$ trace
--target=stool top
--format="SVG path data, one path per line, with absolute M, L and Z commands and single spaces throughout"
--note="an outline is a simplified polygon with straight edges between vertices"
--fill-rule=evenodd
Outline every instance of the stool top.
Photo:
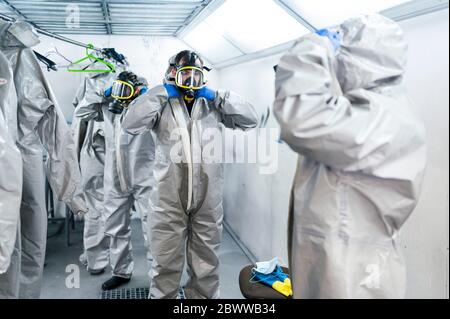
M 261 283 L 251 283 L 250 280 L 252 276 L 252 270 L 254 267 L 252 264 L 243 268 L 240 273 L 239 278 L 239 284 L 241 292 L 246 299 L 291 299 L 291 297 L 287 297 L 277 291 L 276 290 Z M 289 269 L 285 267 L 281 267 L 286 274 L 289 274 Z

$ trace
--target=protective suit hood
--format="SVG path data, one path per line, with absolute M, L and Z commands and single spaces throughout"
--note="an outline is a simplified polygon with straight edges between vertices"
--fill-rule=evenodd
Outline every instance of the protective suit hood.
M 407 60 L 407 44 L 405 41 L 403 32 L 396 22 L 377 14 L 373 14 L 347 20 L 340 27 L 340 31 L 342 35 L 342 44 L 337 59 L 337 76 L 343 90 L 345 92 L 359 88 L 370 89 L 386 82 L 400 81 L 404 72 Z
M 18 21 L 13 23 L 4 21 L 0 21 L 0 39 L 3 47 L 26 47 L 30 48 L 40 43 L 39 35 L 34 27 L 30 24 L 24 21 Z
M 167 68 L 163 82 L 164 84 L 168 84 L 175 85 L 175 78 L 171 77 L 171 73 L 174 68 L 174 66 L 176 55 L 175 55 L 171 57 L 168 62 L 168 68 Z

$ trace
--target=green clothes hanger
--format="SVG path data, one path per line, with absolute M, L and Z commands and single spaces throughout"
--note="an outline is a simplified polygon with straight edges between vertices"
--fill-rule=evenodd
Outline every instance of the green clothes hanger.
M 83 58 L 77 61 L 72 64 L 73 65 L 81 64 L 83 62 L 87 60 L 91 61 L 92 63 L 97 62 L 101 64 L 105 65 L 109 68 L 108 69 L 98 70 L 87 69 L 91 64 L 82 69 L 71 69 L 67 68 L 68 72 L 87 73 L 112 73 L 116 71 L 115 65 L 103 59 L 97 57 L 93 55 L 92 54 L 89 50 L 94 50 L 94 47 L 95 48 L 93 44 L 89 44 L 86 48 L 86 57 Z

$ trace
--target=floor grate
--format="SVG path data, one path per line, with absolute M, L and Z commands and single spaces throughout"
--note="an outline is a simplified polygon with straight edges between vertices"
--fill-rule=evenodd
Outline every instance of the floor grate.
M 123 289 L 119 289 L 107 291 L 103 291 L 101 294 L 100 299 L 107 300 L 105 299 L 112 300 L 142 300 L 149 299 L 149 288 L 127 288 Z M 185 292 L 184 294 L 184 289 L 180 288 L 179 292 L 178 299 L 186 299 Z
M 127 288 L 125 289 L 119 289 L 107 291 L 103 291 L 99 299 L 127 300 L 141 300 L 148 299 L 149 297 L 149 288 Z

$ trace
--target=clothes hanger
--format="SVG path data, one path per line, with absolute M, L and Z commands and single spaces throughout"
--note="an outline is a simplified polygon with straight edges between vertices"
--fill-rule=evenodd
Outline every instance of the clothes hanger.
M 48 58 L 52 55 L 56 55 L 60 57 L 64 60 L 68 62 L 70 64 L 66 65 L 61 65 L 57 64 L 57 67 L 63 68 L 67 68 L 71 65 L 73 65 L 73 62 L 66 57 L 62 54 L 59 51 L 56 47 L 54 47 L 46 53 L 45 57 Z
M 58 71 L 56 63 L 46 57 L 35 51 L 33 51 L 36 56 L 40 62 L 41 62 L 46 66 L 48 71 L 54 70 L 52 71 Z
M 95 56 L 88 50 L 95 50 L 93 45 L 89 44 L 86 48 L 86 57 L 72 63 L 72 65 L 77 65 L 82 63 L 86 61 L 90 61 L 91 63 L 84 68 L 82 69 L 71 69 L 67 68 L 68 72 L 81 73 L 111 73 L 115 72 L 116 68 L 114 64 L 107 61 L 101 58 Z M 108 67 L 108 69 L 88 69 L 93 63 L 97 62 L 104 65 Z

